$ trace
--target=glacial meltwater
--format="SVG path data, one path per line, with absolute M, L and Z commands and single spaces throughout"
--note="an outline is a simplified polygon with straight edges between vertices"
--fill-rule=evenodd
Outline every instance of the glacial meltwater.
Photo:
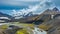
M 33 31 L 33 34 L 47 34 L 47 32 L 43 30 L 36 27 L 35 27 Z

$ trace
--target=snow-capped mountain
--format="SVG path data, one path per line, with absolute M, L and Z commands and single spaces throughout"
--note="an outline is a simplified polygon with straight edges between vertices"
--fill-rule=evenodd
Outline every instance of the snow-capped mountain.
M 29 5 L 28 8 L 24 8 L 17 11 L 15 10 L 13 10 L 12 14 L 11 12 L 12 16 L 13 16 L 17 19 L 24 17 L 31 16 L 35 14 L 40 14 L 46 9 L 50 7 L 52 6 L 50 5 L 54 4 L 50 1 L 46 0 L 47 1 L 43 0 L 45 1 L 39 2 L 39 4 L 33 5 Z M 31 14 L 32 11 L 33 14 Z M 47 7 L 46 8 L 46 6 L 47 6 Z
M 33 14 L 34 13 L 30 12 L 26 14 L 25 13 L 21 15 L 17 16 L 15 16 L 15 19 L 23 18 L 31 16 L 33 16 Z
M 29 12 L 28 14 L 24 15 L 24 17 L 33 16 L 33 12 Z
M 33 15 L 36 15 L 34 14 L 34 10 L 28 9 L 27 11 L 26 9 L 20 10 L 20 11 L 13 10 L 12 15 L 15 19 L 25 18 L 25 17 L 33 16 Z M 44 13 L 48 14 L 48 13 L 50 14 L 51 13 L 51 14 L 60 13 L 59 10 L 55 7 L 53 9 L 48 9 L 44 11 Z M 30 10 L 30 11 L 29 11 Z
M 60 14 L 60 12 L 58 8 L 54 7 L 53 9 L 48 9 L 43 12 L 43 14 Z
M 34 12 L 27 12 L 23 11 L 25 12 L 21 11 L 20 12 L 18 11 L 13 10 L 12 14 L 13 12 L 12 16 L 16 19 L 23 18 L 31 16 L 35 15 L 32 13 Z

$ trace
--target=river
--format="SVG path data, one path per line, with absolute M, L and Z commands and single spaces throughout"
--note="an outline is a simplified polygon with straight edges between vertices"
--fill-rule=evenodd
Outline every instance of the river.
M 34 34 L 47 34 L 47 32 L 43 30 L 38 28 L 39 27 L 35 27 L 33 31 L 32 29 L 33 33 Z

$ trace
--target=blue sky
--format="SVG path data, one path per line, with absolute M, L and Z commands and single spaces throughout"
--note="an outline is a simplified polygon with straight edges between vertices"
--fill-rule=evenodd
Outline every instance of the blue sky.
M 0 12 L 2 12 L 8 14 L 18 13 L 22 11 L 22 12 L 26 12 L 27 13 L 31 11 L 35 13 L 40 13 L 49 8 L 53 8 L 56 7 L 60 9 L 60 0 L 0 0 Z

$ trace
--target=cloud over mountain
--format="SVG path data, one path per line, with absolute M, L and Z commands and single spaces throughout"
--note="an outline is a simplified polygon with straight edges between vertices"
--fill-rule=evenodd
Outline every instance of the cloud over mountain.
M 28 8 L 25 9 L 24 7 L 23 9 L 16 11 L 17 10 L 13 10 L 12 14 L 16 16 L 19 16 L 25 14 L 25 15 L 29 13 L 29 12 L 33 12 L 33 14 L 40 14 L 41 13 L 45 10 L 49 8 L 54 5 L 51 1 L 45 0 L 44 1 L 40 1 L 40 3 L 38 4 L 33 5 L 29 5 Z M 47 6 L 47 7 L 46 8 L 46 6 Z
M 35 14 L 39 14 L 43 12 L 45 10 L 49 8 L 55 7 L 56 6 L 55 2 L 52 1 L 54 0 L 0 0 L 0 11 L 4 12 L 4 10 L 6 14 L 7 12 L 8 11 L 8 15 L 9 14 L 13 13 L 12 14 L 14 13 L 19 14 L 17 13 L 21 14 L 26 13 L 26 14 L 30 12 L 33 12 Z M 8 10 L 8 9 L 10 9 L 12 10 Z M 14 11 L 15 9 L 15 13 Z M 56 3 L 57 3 L 57 2 L 56 1 Z M 1 11 L 1 9 L 2 9 L 2 10 Z

